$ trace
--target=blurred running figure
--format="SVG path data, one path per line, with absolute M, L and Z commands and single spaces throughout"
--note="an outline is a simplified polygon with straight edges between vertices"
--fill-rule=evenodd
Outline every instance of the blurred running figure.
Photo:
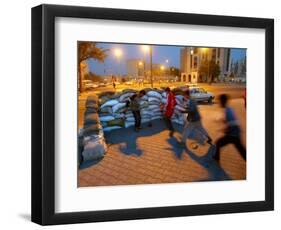
M 233 110 L 228 105 L 227 107 L 228 97 L 226 94 L 222 94 L 219 98 L 221 107 L 224 108 L 225 117 L 224 121 L 226 125 L 225 131 L 225 135 L 218 140 L 217 139 L 216 146 L 216 153 L 213 158 L 218 161 L 220 160 L 220 148 L 228 144 L 234 144 L 237 149 L 245 161 L 246 161 L 246 150 L 244 146 L 242 145 L 241 140 L 241 131 Z
M 174 128 L 172 123 L 171 118 L 174 112 L 174 108 L 176 104 L 175 96 L 174 95 L 171 91 L 169 87 L 168 86 L 165 90 L 165 91 L 167 94 L 167 102 L 165 106 L 164 120 L 168 129 L 170 130 L 169 135 L 171 137 L 173 136 L 174 132 Z
M 188 89 L 186 92 L 185 90 L 184 98 L 187 102 L 186 113 L 187 111 L 188 117 L 187 115 L 187 120 L 183 129 L 182 136 L 181 145 L 185 146 L 187 138 L 188 139 L 194 139 L 198 142 L 202 144 L 203 144 L 206 140 L 208 144 L 212 145 L 212 139 L 202 125 L 200 113 L 199 113 L 196 101 L 195 101 L 191 98 L 190 97 L 190 92 Z M 199 147 L 194 145 L 193 144 L 194 148 Z

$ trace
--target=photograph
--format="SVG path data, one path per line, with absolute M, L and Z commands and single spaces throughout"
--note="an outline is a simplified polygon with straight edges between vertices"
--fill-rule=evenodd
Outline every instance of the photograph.
M 247 49 L 243 48 L 198 46 L 183 46 L 168 44 L 139 44 L 92 41 L 77 41 L 77 103 L 77 117 L 78 187 L 125 185 L 177 183 L 215 181 L 246 180 L 246 121 L 247 95 L 246 90 L 247 68 Z

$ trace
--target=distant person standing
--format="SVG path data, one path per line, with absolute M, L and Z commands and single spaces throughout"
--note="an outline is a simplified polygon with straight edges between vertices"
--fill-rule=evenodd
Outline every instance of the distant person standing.
M 226 126 L 224 132 L 225 130 L 225 135 L 216 141 L 216 153 L 213 158 L 218 161 L 220 160 L 220 149 L 224 146 L 228 144 L 234 144 L 234 145 L 239 152 L 242 157 L 246 162 L 246 150 L 241 141 L 241 131 L 238 122 L 234 113 L 233 109 L 231 108 L 227 105 L 228 101 L 228 97 L 226 94 L 222 94 L 219 98 L 220 104 L 222 108 L 224 108 L 225 117 L 224 122 Z
M 173 93 L 168 86 L 165 90 L 165 91 L 167 95 L 167 101 L 165 107 L 164 120 L 166 124 L 166 125 L 170 132 L 169 131 L 169 136 L 172 137 L 174 133 L 174 128 L 172 123 L 171 118 L 174 112 L 175 104 L 176 106 L 176 101 L 175 97 Z
M 116 87 L 116 82 L 115 84 L 116 79 L 115 76 L 112 76 L 112 84 L 115 91 Z
M 140 105 L 139 100 L 147 93 L 143 90 L 142 90 L 138 93 L 140 94 L 135 94 L 131 96 L 129 101 L 127 101 L 126 106 L 130 108 L 133 114 L 135 122 L 135 131 L 138 132 L 141 128 L 141 120 Z

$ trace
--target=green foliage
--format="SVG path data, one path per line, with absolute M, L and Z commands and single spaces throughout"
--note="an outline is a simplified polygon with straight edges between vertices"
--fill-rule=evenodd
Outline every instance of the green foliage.
M 177 68 L 172 66 L 172 67 L 169 68 L 169 75 L 176 76 L 180 76 L 180 70 Z
M 78 67 L 79 85 L 79 91 L 81 92 L 83 91 L 83 87 L 81 73 L 81 64 L 82 62 L 91 58 L 92 58 L 101 62 L 104 62 L 107 56 L 107 49 L 102 49 L 97 47 L 95 42 L 80 41 L 79 43 L 78 41 Z
M 97 47 L 95 42 L 89 42 L 81 41 L 83 42 L 78 42 L 78 55 L 79 63 L 90 58 L 92 58 L 101 62 L 103 62 L 107 56 L 107 53 L 108 49 L 102 49 Z
M 217 78 L 220 74 L 221 72 L 219 64 L 215 63 L 213 60 L 207 61 L 209 60 L 204 60 L 200 65 L 199 72 L 200 74 L 208 76 L 209 75 L 211 77 L 210 82 L 214 82 L 215 78 Z

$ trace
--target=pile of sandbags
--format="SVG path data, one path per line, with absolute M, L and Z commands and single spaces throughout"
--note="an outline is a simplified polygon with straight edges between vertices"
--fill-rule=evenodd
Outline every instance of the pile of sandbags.
M 187 107 L 186 109 L 187 103 L 187 101 L 185 100 L 183 95 L 179 94 L 175 96 L 176 100 L 176 105 L 174 109 L 174 112 L 172 118 L 172 122 L 174 122 L 181 125 L 184 125 L 187 118 L 187 112 L 186 114 Z
M 130 97 L 139 92 L 132 89 L 126 89 L 121 92 L 116 93 L 112 91 L 104 92 L 99 95 L 99 118 L 103 131 L 106 132 L 124 127 L 126 128 L 134 125 L 135 122 L 133 114 L 129 107 L 126 106 L 128 101 L 130 101 Z M 146 94 L 139 100 L 141 116 L 141 124 L 145 123 L 150 122 L 156 119 L 163 119 L 163 113 L 161 105 L 166 105 L 167 95 L 162 89 L 157 89 L 145 88 Z M 181 125 L 185 124 L 186 118 L 186 102 L 181 94 L 179 94 L 175 96 L 176 98 L 177 104 L 175 107 L 174 113 L 172 117 L 172 121 Z
M 84 113 L 84 119 L 83 128 L 79 130 L 78 139 L 78 151 L 79 155 L 78 157 L 80 165 L 83 161 L 92 160 L 97 160 L 103 157 L 107 150 L 107 147 L 104 139 L 104 135 L 102 126 L 99 117 L 98 112 L 99 108 L 97 99 L 93 96 L 89 96 L 86 101 L 85 106 L 86 109 Z
M 126 106 L 128 101 L 130 101 L 130 97 L 139 92 L 131 89 L 126 89 L 121 92 L 113 94 L 111 92 L 107 93 L 105 92 L 101 95 L 99 95 L 99 101 L 100 105 L 99 112 L 99 118 L 101 122 L 103 129 L 105 132 L 124 127 L 129 127 L 134 125 L 134 117 L 132 112 L 129 107 Z M 141 123 L 146 123 L 156 119 L 162 119 L 163 113 L 161 110 L 161 104 L 166 102 L 166 97 L 163 92 L 163 90 L 151 89 L 145 89 L 146 95 L 139 100 L 141 116 Z

